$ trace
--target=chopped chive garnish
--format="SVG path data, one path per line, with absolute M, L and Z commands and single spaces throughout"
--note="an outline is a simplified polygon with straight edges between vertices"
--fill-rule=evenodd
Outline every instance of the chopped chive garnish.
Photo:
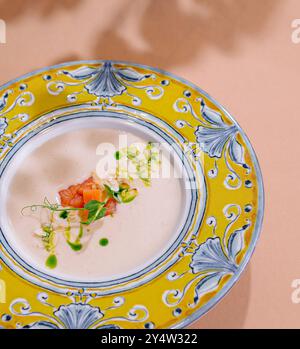
M 123 203 L 128 203 L 134 200 L 136 197 L 138 193 L 137 189 L 124 189 L 120 194 L 121 199 Z

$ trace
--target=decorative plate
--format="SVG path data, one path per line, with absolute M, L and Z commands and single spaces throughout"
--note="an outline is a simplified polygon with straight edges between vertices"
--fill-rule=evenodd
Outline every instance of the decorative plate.
M 259 166 L 251 144 L 240 127 L 228 112 L 198 87 L 169 73 L 156 69 L 136 64 L 106 61 L 83 61 L 57 65 L 31 73 L 6 84 L 0 88 L 0 177 L 21 147 L 33 137 L 56 123 L 65 123 L 73 119 L 93 118 L 104 121 L 108 119 L 127 121 L 140 128 L 149 129 L 184 154 L 184 165 L 190 187 L 188 198 L 188 208 L 183 225 L 171 247 L 151 264 L 131 275 L 114 280 L 86 282 L 64 280 L 39 270 L 22 258 L 6 238 L 6 231 L 2 225 L 0 232 L 0 328 L 44 328 L 55 329 L 70 328 L 99 329 L 138 328 L 142 329 L 159 328 L 184 328 L 205 313 L 222 298 L 239 278 L 255 247 L 261 227 L 263 214 L 263 185 Z

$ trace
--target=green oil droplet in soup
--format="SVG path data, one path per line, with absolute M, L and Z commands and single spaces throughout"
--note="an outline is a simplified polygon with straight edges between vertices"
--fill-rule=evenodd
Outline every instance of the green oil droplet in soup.
M 69 241 L 67 241 L 68 245 L 72 248 L 72 250 L 76 251 L 80 251 L 82 248 L 82 244 L 78 243 L 73 243 Z
M 46 262 L 46 266 L 51 269 L 52 269 L 56 268 L 57 264 L 57 257 L 55 255 L 51 255 L 47 258 Z
M 108 245 L 109 244 L 109 240 L 107 238 L 103 238 L 99 240 L 99 241 L 100 246 L 104 246 L 103 247 Z

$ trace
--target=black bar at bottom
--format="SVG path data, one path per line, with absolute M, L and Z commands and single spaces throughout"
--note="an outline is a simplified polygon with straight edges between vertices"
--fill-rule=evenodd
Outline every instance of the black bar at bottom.
M 41 344 L 45 343 L 50 344 L 62 343 L 82 345 L 99 345 L 108 344 L 112 345 L 117 344 L 133 348 L 140 344 L 157 344 L 172 345 L 176 344 L 195 345 L 203 344 L 212 345 L 228 343 L 228 345 L 233 344 L 244 343 L 256 345 L 261 336 L 269 340 L 275 340 L 278 345 L 281 338 L 283 343 L 286 347 L 287 343 L 287 339 L 298 339 L 299 334 L 299 330 L 153 330 L 149 331 L 145 330 L 115 330 L 111 331 L 105 330 L 0 330 L 0 342 L 8 339 L 10 344 L 19 343 L 23 344 L 28 343 L 32 344 L 36 341 Z

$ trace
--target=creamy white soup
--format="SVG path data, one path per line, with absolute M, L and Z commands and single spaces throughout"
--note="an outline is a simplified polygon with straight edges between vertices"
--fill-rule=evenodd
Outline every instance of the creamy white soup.
M 117 181 L 113 180 L 106 181 L 105 187 L 97 173 L 97 166 L 101 157 L 99 153 L 99 144 L 112 144 L 118 151 L 114 153 L 117 165 L 120 160 L 119 135 L 127 135 L 129 145 L 136 143 L 147 145 L 149 140 L 135 134 L 116 129 L 90 128 L 71 129 L 67 133 L 47 135 L 48 130 L 33 147 L 30 142 L 12 159 L 1 186 L 1 226 L 8 241 L 22 258 L 28 263 L 39 270 L 53 276 L 76 281 L 95 281 L 110 280 L 133 273 L 148 265 L 165 252 L 178 235 L 182 217 L 184 196 L 181 180 L 171 174 L 170 178 L 151 178 L 150 183 L 145 183 L 143 177 Z M 90 178 L 97 182 L 84 191 L 85 200 L 78 211 L 69 209 L 71 205 L 62 205 L 61 191 L 69 189 L 73 185 L 78 185 Z M 113 211 L 109 213 L 104 203 L 110 197 L 114 202 Z M 100 206 L 91 206 L 90 211 L 81 207 L 94 201 L 101 202 Z M 33 205 L 45 205 L 44 198 L 48 205 L 56 205 L 57 211 L 52 211 L 47 207 L 41 207 Z M 55 231 L 49 242 L 47 231 L 50 223 Z M 96 215 L 103 209 L 103 216 Z M 83 201 L 82 191 L 78 199 Z M 91 217 L 89 224 L 80 224 L 86 222 Z M 105 195 L 98 198 L 98 193 Z M 172 170 L 174 164 L 169 164 Z

